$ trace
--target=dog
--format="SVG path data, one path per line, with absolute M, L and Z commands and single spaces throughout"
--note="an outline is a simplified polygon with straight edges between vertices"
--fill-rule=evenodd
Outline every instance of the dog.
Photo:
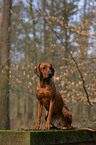
M 36 94 L 38 101 L 38 111 L 37 122 L 33 129 L 37 129 L 38 130 L 40 126 L 40 123 L 42 111 L 42 107 L 44 106 L 47 111 L 45 116 L 46 124 L 44 128 L 49 130 L 52 126 L 53 127 L 60 129 L 70 129 L 73 127 L 71 126 L 72 120 L 72 116 L 70 112 L 64 102 L 61 95 L 57 89 L 55 84 L 52 78 L 54 75 L 55 71 L 52 65 L 53 64 L 46 63 L 42 63 L 35 67 L 34 72 L 39 78 L 39 81 L 37 87 Z

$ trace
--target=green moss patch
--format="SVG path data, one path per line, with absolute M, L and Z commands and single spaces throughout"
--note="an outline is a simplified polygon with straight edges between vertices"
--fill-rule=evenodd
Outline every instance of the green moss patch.
M 0 133 L 0 145 L 44 145 L 48 144 L 46 145 L 66 144 L 66 143 L 68 144 L 72 143 L 72 144 L 89 142 L 91 142 L 89 143 L 94 142 L 95 144 L 92 145 L 95 145 L 96 143 L 96 135 L 96 131 L 93 132 L 85 129 L 86 130 L 81 130 L 81 129 L 79 130 L 38 130 L 40 131 L 36 130 L 37 131 L 33 130 L 1 130 Z

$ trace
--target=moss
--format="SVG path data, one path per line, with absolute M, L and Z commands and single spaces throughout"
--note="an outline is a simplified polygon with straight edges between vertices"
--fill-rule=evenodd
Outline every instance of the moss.
M 36 145 L 41 144 L 43 145 L 44 144 L 47 142 L 47 144 L 53 143 L 54 144 L 58 144 L 62 143 L 60 144 L 66 143 L 70 143 L 83 142 L 83 141 L 85 142 L 89 140 L 90 141 L 95 140 L 96 138 L 96 132 L 93 133 L 87 130 L 57 130 L 53 131 L 47 131 L 35 132 L 31 132 L 31 143 L 33 144 L 35 143 Z M 91 137 L 90 134 L 93 134 Z M 38 137 L 38 141 L 37 139 Z
M 96 142 L 96 132 L 92 132 L 87 130 L 83 130 L 79 129 L 81 130 L 1 130 L 0 133 L 0 144 L 5 145 L 39 145 L 37 144 L 41 145 L 45 145 L 46 143 L 49 144 L 59 144 L 70 143 L 74 143 L 74 144 L 78 142 L 78 143 L 83 142 L 92 142 L 92 141 Z
M 8 131 L 3 130 L 1 131 L 0 132 L 0 137 L 1 135 L 0 140 L 0 144 L 5 145 L 30 145 L 30 132 L 19 131 L 15 130 L 6 130 Z

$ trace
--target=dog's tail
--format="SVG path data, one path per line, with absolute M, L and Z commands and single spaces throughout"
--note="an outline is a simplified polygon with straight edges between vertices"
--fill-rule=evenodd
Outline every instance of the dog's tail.
M 80 128 L 72 126 L 71 125 L 71 129 L 82 130 L 86 130 L 94 132 L 96 132 L 96 129 L 86 128 Z

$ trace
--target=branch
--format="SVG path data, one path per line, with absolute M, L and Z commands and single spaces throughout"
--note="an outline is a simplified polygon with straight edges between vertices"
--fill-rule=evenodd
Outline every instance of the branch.
M 73 60 L 80 75 L 82 82 L 83 88 L 85 92 L 87 99 L 87 103 L 88 101 L 89 105 L 93 106 L 90 101 L 89 98 L 89 96 L 85 86 L 85 82 L 82 74 L 76 61 L 74 57 L 67 47 L 66 48 L 64 43 L 60 38 L 60 37 L 57 33 L 48 22 L 43 16 L 44 21 L 48 24 L 48 25 L 54 33 L 61 43 L 65 48 L 70 55 L 72 60 Z M 40 16 L 42 16 L 40 12 L 40 11 L 35 8 L 35 9 Z

